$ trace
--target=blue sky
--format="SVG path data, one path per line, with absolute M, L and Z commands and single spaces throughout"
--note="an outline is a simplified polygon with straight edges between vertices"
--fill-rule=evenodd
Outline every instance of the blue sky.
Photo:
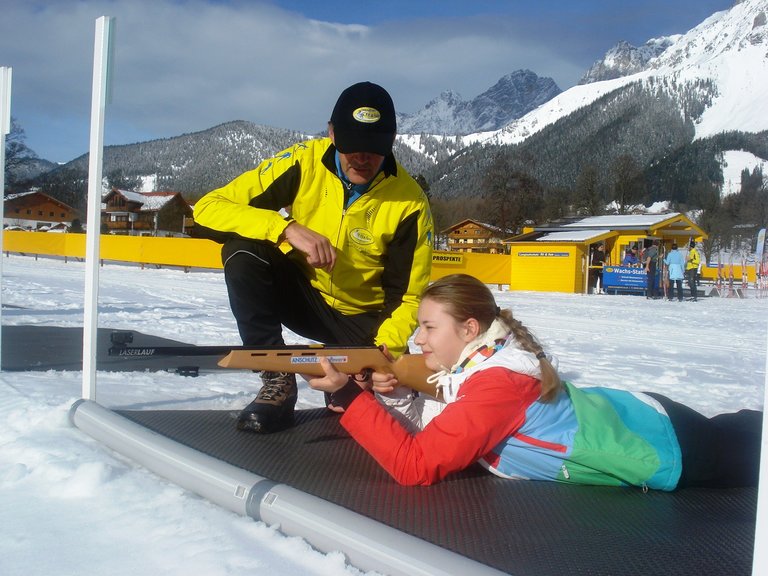
M 638 46 L 653 37 L 687 32 L 713 13 L 731 7 L 732 0 L 637 0 L 630 2 L 599 0 L 508 0 L 396 0 L 368 2 L 345 0 L 228 0 L 3 0 L 0 22 L 0 65 L 13 67 L 12 113 L 25 131 L 27 145 L 44 158 L 64 163 L 88 151 L 95 19 L 103 15 L 116 17 L 113 99 L 106 113 L 105 143 L 125 144 L 202 130 L 233 119 L 314 133 L 323 129 L 340 90 L 361 79 L 377 82 L 389 89 L 400 112 L 414 112 L 447 89 L 471 100 L 506 74 L 524 68 L 554 79 L 563 90 L 575 84 L 588 67 L 621 39 Z

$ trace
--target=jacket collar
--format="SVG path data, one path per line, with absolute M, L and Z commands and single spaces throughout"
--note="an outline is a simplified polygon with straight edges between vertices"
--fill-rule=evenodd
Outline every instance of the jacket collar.
M 502 367 L 512 371 L 538 379 L 541 378 L 540 362 L 533 353 L 523 350 L 519 345 L 513 335 L 507 333 L 507 338 L 501 348 L 491 355 L 484 358 L 479 362 L 470 367 L 466 367 L 460 372 L 449 372 L 445 370 L 435 373 L 428 378 L 429 382 L 434 383 L 446 403 L 454 402 L 459 395 L 460 388 L 465 381 L 477 372 L 494 367 Z M 556 357 L 549 355 L 547 357 L 551 364 L 557 369 L 559 364 Z M 466 349 L 461 358 L 467 358 Z M 475 343 L 470 343 L 469 347 Z

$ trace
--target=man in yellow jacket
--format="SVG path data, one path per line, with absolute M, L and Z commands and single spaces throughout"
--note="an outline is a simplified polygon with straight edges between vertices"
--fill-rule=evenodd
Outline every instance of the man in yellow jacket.
M 433 222 L 425 192 L 394 158 L 392 148 L 396 133 L 395 109 L 390 95 L 381 86 L 363 81 L 342 91 L 328 123 L 328 137 L 300 142 L 203 197 L 194 208 L 197 235 L 223 241 L 222 256 L 230 304 L 244 345 L 283 345 L 282 325 L 301 336 L 330 345 L 386 345 L 395 357 L 405 352 L 415 326 L 420 294 L 429 282 L 432 253 Z M 291 427 L 297 395 L 296 379 L 293 374 L 263 372 L 263 386 L 253 401 L 240 413 L 236 426 L 241 429 L 265 434 Z
M 700 262 L 701 262 L 700 255 L 696 247 L 696 242 L 692 239 L 689 245 L 689 250 L 686 262 L 686 272 L 687 280 L 691 293 L 691 298 L 693 301 L 697 301 L 698 288 L 697 284 Z

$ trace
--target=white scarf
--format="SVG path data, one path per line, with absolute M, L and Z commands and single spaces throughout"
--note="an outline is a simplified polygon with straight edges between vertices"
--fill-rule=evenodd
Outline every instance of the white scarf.
M 493 366 L 502 366 L 510 370 L 539 379 L 541 378 L 540 362 L 533 353 L 523 350 L 502 319 L 496 318 L 488 330 L 466 345 L 456 363 L 449 369 L 445 368 L 429 377 L 428 381 L 434 384 L 446 403 L 454 402 L 458 396 L 459 389 L 465 380 L 476 371 Z M 558 364 L 557 359 L 549 355 L 548 359 L 557 370 Z M 467 359 L 472 359 L 466 365 L 462 366 Z M 499 342 L 503 342 L 503 346 L 499 347 Z

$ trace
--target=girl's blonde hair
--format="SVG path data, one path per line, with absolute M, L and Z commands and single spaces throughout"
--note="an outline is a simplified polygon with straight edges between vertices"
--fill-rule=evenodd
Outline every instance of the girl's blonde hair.
M 541 372 L 541 400 L 548 403 L 554 399 L 562 387 L 558 373 L 547 358 L 540 343 L 520 321 L 514 318 L 511 309 L 499 310 L 492 293 L 487 286 L 474 277 L 464 274 L 456 274 L 446 276 L 436 281 L 426 288 L 422 295 L 422 299 L 430 299 L 443 305 L 447 313 L 460 323 L 472 318 L 477 320 L 483 333 L 487 331 L 497 316 L 507 325 L 521 348 L 535 355 L 539 359 Z

